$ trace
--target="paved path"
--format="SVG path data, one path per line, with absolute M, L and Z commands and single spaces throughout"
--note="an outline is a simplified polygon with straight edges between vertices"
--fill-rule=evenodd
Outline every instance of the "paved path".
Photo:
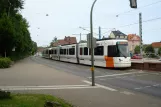
M 131 91 L 127 89 L 122 88 L 118 88 L 110 84 L 107 86 L 108 85 L 99 84 L 99 80 L 97 83 L 97 86 L 93 87 L 90 84 L 90 74 L 86 73 L 90 71 L 83 70 L 90 67 L 86 66 L 72 64 L 59 62 L 51 62 L 52 60 L 43 59 L 39 58 L 28 58 L 26 59 L 21 61 L 15 64 L 12 68 L 6 69 L 0 69 L 0 88 L 4 90 L 9 90 L 17 93 L 38 93 L 51 94 L 62 98 L 66 100 L 79 107 L 161 107 L 161 100 L 159 97 L 155 97 L 145 94 L 139 93 L 135 91 Z M 110 71 L 105 72 L 103 68 L 98 68 L 98 72 L 96 73 L 98 77 L 97 79 L 102 79 L 106 77 L 108 77 L 112 78 L 116 76 L 117 77 L 119 76 L 135 75 L 134 71 L 132 74 L 127 74 L 127 71 L 118 71 L 108 70 Z M 74 74 L 72 69 L 74 68 L 79 70 Z M 99 77 L 101 72 L 105 77 Z M 61 66 L 61 64 L 63 64 L 68 67 Z M 121 75 L 120 73 L 120 72 L 124 74 Z M 78 72 L 83 72 L 79 74 Z

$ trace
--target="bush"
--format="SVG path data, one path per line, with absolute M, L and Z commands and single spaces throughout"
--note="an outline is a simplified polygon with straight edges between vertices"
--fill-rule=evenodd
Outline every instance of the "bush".
M 12 62 L 10 58 L 0 58 L 0 68 L 9 68 L 11 64 L 11 62 Z
M 8 92 L 0 90 L 0 100 L 4 99 L 8 99 L 12 97 L 9 95 L 11 95 L 10 92 Z

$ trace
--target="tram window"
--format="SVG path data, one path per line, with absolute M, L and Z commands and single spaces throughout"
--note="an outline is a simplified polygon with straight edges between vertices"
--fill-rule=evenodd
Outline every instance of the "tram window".
M 84 49 L 84 55 L 88 55 L 88 48 L 86 46 Z
M 66 54 L 66 50 L 65 48 L 63 53 L 64 53 L 65 56 Z
M 80 48 L 80 54 L 81 56 L 83 52 L 83 48 Z
M 75 55 L 75 48 L 70 48 L 69 51 L 69 55 Z
M 94 55 L 99 56 L 103 56 L 104 54 L 104 47 L 103 46 L 99 46 L 95 48 L 94 51 Z
M 63 49 L 60 49 L 60 54 L 63 55 Z
M 68 48 L 67 50 L 67 56 L 68 54 Z
M 108 57 L 116 57 L 117 55 L 117 47 L 115 46 L 108 46 Z

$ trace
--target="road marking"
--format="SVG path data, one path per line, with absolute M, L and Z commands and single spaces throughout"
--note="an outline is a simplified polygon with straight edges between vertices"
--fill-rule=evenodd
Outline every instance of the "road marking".
M 97 86 L 104 89 L 111 91 L 116 91 L 118 90 L 108 87 L 98 84 L 94 84 Z M 82 81 L 88 84 L 92 84 L 92 82 L 84 80 Z
M 107 79 L 100 79 L 101 81 L 105 81 Z
M 141 73 L 145 73 L 143 72 L 132 72 L 128 73 L 124 73 L 118 74 L 107 75 L 99 76 L 95 76 L 95 78 L 110 77 L 121 76 L 125 75 L 134 74 Z M 90 78 L 92 77 L 87 77 Z
M 93 87 L 88 85 L 58 85 L 54 86 L 0 86 L 1 90 L 9 90 L 14 91 L 18 90 L 16 91 L 21 90 L 50 90 L 65 89 L 79 89 L 94 88 L 100 88 L 97 86 Z
M 145 88 L 150 88 L 152 86 L 145 86 Z
M 126 95 L 136 95 L 134 93 L 126 91 L 122 91 L 124 92 L 119 92 Z
M 152 85 L 155 87 L 161 85 L 159 84 L 154 84 L 156 85 Z
M 141 87 L 137 87 L 139 88 L 134 88 L 135 90 L 139 90 L 143 88 Z

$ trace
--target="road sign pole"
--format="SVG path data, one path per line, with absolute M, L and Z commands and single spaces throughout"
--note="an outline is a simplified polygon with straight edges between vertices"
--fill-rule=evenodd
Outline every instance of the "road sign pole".
M 93 39 L 93 9 L 95 4 L 97 0 L 95 0 L 92 5 L 90 15 L 90 23 L 91 37 L 91 65 L 92 79 L 92 86 L 95 86 L 95 80 L 94 67 L 94 52 Z

